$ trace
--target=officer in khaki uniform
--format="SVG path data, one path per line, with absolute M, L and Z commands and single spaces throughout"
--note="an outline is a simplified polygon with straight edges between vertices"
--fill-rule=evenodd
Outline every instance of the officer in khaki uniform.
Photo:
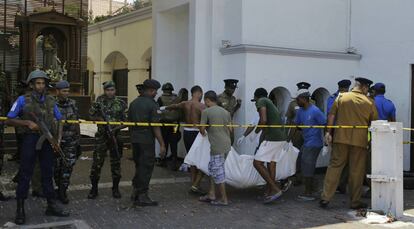
M 219 105 L 225 109 L 231 114 L 231 118 L 233 118 L 235 113 L 241 106 L 241 100 L 236 98 L 234 95 L 235 90 L 239 81 L 240 80 L 232 79 L 226 79 L 225 81 L 224 79 L 225 87 L 225 91 L 221 94 L 218 97 Z
M 325 177 L 323 191 L 320 202 L 320 206 L 324 208 L 328 206 L 329 202 L 334 195 L 340 179 L 343 168 L 348 164 L 349 168 L 349 187 L 351 198 L 351 209 L 367 208 L 367 204 L 360 202 L 363 182 L 366 170 L 366 163 L 368 152 L 368 129 L 336 129 L 333 141 L 333 148 L 330 163 Z M 372 81 L 364 78 L 356 78 L 356 83 L 351 92 L 340 94 L 334 103 L 328 118 L 328 126 L 335 124 L 338 125 L 345 125 L 366 126 L 370 125 L 371 121 L 376 120 L 378 116 L 374 101 L 367 96 Z M 328 143 L 332 143 L 332 133 L 333 129 L 328 129 L 324 139 Z

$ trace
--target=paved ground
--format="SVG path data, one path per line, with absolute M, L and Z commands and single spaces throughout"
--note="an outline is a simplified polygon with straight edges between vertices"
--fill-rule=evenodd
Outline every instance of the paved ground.
M 281 200 L 273 205 L 265 206 L 258 200 L 262 191 L 258 188 L 243 190 L 229 189 L 229 196 L 232 204 L 227 207 L 214 207 L 198 202 L 197 198 L 188 194 L 188 174 L 178 173 L 172 173 L 165 169 L 157 168 L 154 173 L 151 189 L 151 196 L 160 202 L 160 206 L 143 208 L 139 207 L 134 208 L 128 198 L 131 192 L 129 181 L 133 175 L 134 165 L 128 160 L 123 160 L 123 181 L 121 190 L 124 197 L 120 200 L 111 199 L 110 180 L 108 162 L 105 166 L 102 181 L 104 188 L 100 188 L 100 197 L 96 200 L 88 200 L 86 196 L 88 192 L 88 172 L 91 160 L 82 160 L 77 164 L 73 178 L 73 189 L 69 192 L 71 203 L 67 206 L 71 213 L 71 217 L 64 219 L 43 216 L 45 201 L 40 199 L 29 198 L 26 205 L 27 223 L 32 225 L 44 223 L 67 221 L 76 222 L 95 228 L 242 228 L 311 228 L 315 227 L 334 228 L 359 228 L 364 227 L 373 228 L 375 227 L 360 223 L 351 215 L 347 205 L 347 196 L 338 194 L 328 210 L 319 209 L 316 202 L 303 202 L 296 199 L 303 187 L 295 187 L 285 194 Z M 15 208 L 15 201 L 0 202 L 0 226 L 8 222 L 13 221 Z M 8 183 L 15 167 L 12 163 L 8 163 L 5 176 L 0 183 L 1 190 L 7 189 L 9 194 L 14 187 Z M 406 212 L 414 215 L 414 206 L 413 191 L 405 191 L 405 204 Z M 72 228 L 47 225 L 43 228 Z M 401 224 L 400 226 L 411 228 L 414 224 Z M 204 188 L 208 185 L 203 182 Z M 392 226 L 399 226 L 397 223 Z M 78 228 L 82 228 L 79 223 Z

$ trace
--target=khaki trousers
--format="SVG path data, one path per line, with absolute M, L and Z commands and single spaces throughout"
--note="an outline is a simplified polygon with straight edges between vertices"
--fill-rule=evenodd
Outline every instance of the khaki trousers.
M 328 167 L 324 182 L 323 192 L 321 198 L 323 200 L 330 201 L 334 195 L 338 185 L 340 181 L 341 174 L 344 167 L 348 164 L 349 168 L 349 175 L 348 182 L 351 199 L 351 206 L 355 206 L 359 204 L 362 192 L 362 187 L 366 172 L 367 150 L 366 148 L 360 147 L 344 144 L 334 144 L 333 147 L 330 163 Z

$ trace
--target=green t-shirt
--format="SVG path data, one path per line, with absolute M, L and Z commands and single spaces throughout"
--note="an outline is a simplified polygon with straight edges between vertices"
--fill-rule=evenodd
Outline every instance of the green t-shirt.
M 130 105 L 128 112 L 128 117 L 129 121 L 134 122 L 148 123 L 149 122 L 154 123 L 158 123 L 160 120 L 160 116 L 158 113 L 159 108 L 157 104 L 153 99 L 148 97 L 140 96 L 133 101 Z M 130 127 L 131 143 L 151 144 L 155 144 L 155 138 L 153 132 L 152 127 L 136 126 L 132 126 L 134 127 Z
M 211 155 L 227 154 L 231 148 L 231 142 L 230 131 L 228 127 L 207 127 L 208 136 L 211 146 Z M 231 120 L 230 113 L 222 107 L 218 106 L 213 106 L 206 109 L 202 112 L 201 119 L 201 124 L 217 125 L 227 125 L 231 124 Z
M 270 99 L 266 98 L 261 98 L 256 102 L 256 106 L 259 112 L 259 108 L 266 107 L 267 121 L 266 125 L 282 125 L 282 121 L 279 110 L 277 108 L 272 102 Z M 263 128 L 263 140 L 266 141 L 284 141 L 286 140 L 286 136 L 285 132 L 283 128 Z

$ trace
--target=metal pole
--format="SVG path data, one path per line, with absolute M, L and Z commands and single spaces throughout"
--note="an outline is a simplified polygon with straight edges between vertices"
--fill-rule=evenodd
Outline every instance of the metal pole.
M 82 18 L 83 14 L 83 0 L 80 0 L 80 13 L 79 17 Z
M 62 14 L 65 14 L 65 0 L 62 0 Z
M 3 27 L 4 25 L 3 34 L 4 32 L 4 37 L 6 36 L 7 30 L 6 25 L 7 27 L 6 19 L 7 19 L 6 15 L 7 11 L 6 8 L 7 10 L 7 0 L 4 0 L 4 22 Z M 6 70 L 6 44 L 4 44 L 3 53 L 3 72 L 7 71 Z

